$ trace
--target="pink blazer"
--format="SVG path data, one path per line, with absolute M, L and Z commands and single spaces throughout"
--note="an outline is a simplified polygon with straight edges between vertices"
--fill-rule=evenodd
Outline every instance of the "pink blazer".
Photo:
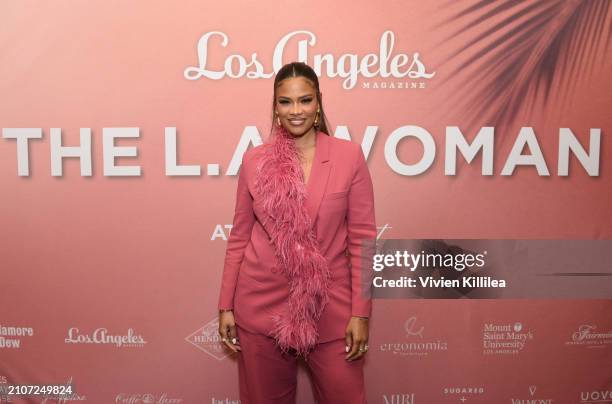
M 361 147 L 357 143 L 332 137 L 318 131 L 316 138 L 316 149 L 307 186 L 307 210 L 313 221 L 321 253 L 328 259 L 332 282 L 329 293 L 330 300 L 319 320 L 319 343 L 345 337 L 346 327 L 351 316 L 370 316 L 371 304 L 368 283 L 362 281 L 362 253 L 360 239 L 376 239 L 375 211 L 372 182 Z M 233 225 L 227 245 L 218 309 L 233 309 L 236 323 L 248 331 L 269 335 L 272 328 L 271 316 L 279 311 L 288 298 L 289 291 L 288 280 L 282 273 L 266 229 L 264 213 L 258 198 L 254 198 L 255 171 L 262 147 L 250 148 L 244 155 L 238 181 Z

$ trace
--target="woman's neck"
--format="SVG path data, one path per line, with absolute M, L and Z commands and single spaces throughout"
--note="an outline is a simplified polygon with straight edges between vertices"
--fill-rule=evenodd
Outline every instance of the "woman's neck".
M 316 130 L 313 126 L 308 132 L 301 136 L 293 138 L 297 149 L 301 151 L 311 149 L 309 148 L 315 147 L 316 143 Z

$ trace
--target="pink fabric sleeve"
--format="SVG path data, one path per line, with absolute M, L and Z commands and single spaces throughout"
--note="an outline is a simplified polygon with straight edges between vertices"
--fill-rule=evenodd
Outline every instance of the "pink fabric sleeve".
M 350 255 L 352 295 L 352 316 L 369 317 L 371 313 L 371 287 L 372 269 L 363 266 L 363 261 L 370 261 L 375 250 L 374 245 L 377 234 L 375 221 L 374 198 L 373 187 L 370 174 L 360 145 L 356 145 L 357 154 L 354 173 L 348 196 L 348 210 L 347 214 L 348 234 L 348 250 Z M 371 240 L 366 247 L 362 247 L 361 240 L 366 239 Z
M 218 310 L 227 309 L 233 309 L 233 303 L 239 270 L 244 256 L 244 252 L 250 240 L 252 228 L 255 221 L 255 216 L 253 210 L 253 201 L 247 185 L 246 174 L 247 153 L 244 153 L 243 160 L 239 173 L 236 196 L 235 209 L 232 228 L 227 243 L 221 287 L 218 306 Z

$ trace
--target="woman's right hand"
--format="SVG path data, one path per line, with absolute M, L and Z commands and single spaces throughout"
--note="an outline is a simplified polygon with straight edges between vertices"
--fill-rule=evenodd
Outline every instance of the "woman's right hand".
M 232 351 L 237 352 L 242 350 L 237 339 L 236 326 L 233 311 L 229 310 L 230 311 L 221 311 L 219 314 L 219 333 L 222 338 L 222 342 L 224 342 Z

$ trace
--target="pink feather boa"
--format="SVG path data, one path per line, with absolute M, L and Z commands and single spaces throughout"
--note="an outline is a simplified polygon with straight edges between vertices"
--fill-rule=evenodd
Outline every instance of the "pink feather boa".
M 255 185 L 256 193 L 262 201 L 262 207 L 271 220 L 268 232 L 275 247 L 275 253 L 282 267 L 282 271 L 289 281 L 290 290 L 287 304 L 283 312 L 273 316 L 274 325 L 272 335 L 280 349 L 286 353 L 292 348 L 300 355 L 307 357 L 310 350 L 316 345 L 318 338 L 318 321 L 329 299 L 328 294 L 331 278 L 327 259 L 320 253 L 316 236 L 311 227 L 311 219 L 306 209 L 305 202 L 307 196 L 303 173 L 294 141 L 289 133 L 283 128 L 276 127 L 269 142 L 263 145 L 264 149 L 258 165 Z

